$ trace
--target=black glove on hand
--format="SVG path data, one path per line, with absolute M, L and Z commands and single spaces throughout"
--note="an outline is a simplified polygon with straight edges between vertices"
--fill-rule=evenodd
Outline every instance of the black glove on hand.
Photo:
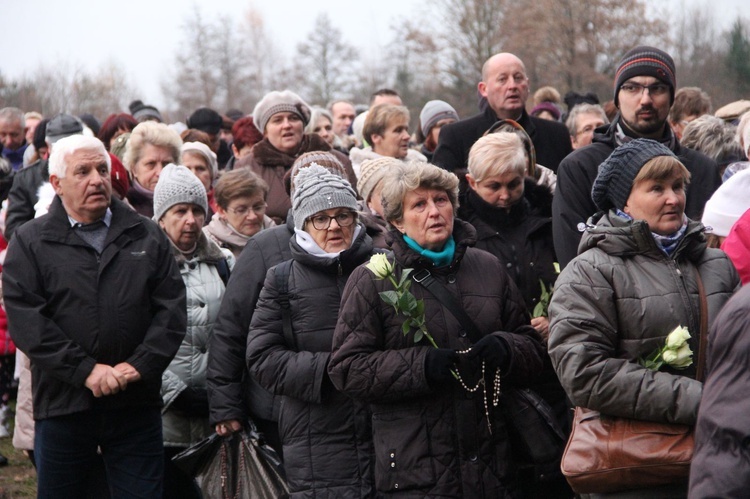
M 489 368 L 500 368 L 502 371 L 506 369 L 510 358 L 508 346 L 506 342 L 497 336 L 491 334 L 483 337 L 480 341 L 473 345 L 467 355 L 468 359 L 474 361 L 484 360 Z
M 188 387 L 178 395 L 171 406 L 191 416 L 196 417 L 208 417 L 209 411 L 207 392 L 205 389 L 200 389 L 192 387 Z
M 450 370 L 458 359 L 458 355 L 456 351 L 449 349 L 433 348 L 428 351 L 425 362 L 425 375 L 430 386 L 434 387 L 449 380 L 453 377 Z

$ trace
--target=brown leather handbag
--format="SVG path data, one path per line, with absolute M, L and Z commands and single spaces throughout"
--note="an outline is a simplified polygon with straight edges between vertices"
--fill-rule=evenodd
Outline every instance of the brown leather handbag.
M 688 479 L 694 444 L 693 430 L 691 426 L 644 421 L 603 415 L 596 411 L 576 406 L 572 430 L 561 463 L 561 471 L 574 491 L 578 493 L 605 493 L 659 486 L 683 482 Z M 706 296 L 701 278 L 696 268 L 696 276 L 700 297 L 700 347 L 696 378 L 702 381 L 705 362 L 708 318 Z

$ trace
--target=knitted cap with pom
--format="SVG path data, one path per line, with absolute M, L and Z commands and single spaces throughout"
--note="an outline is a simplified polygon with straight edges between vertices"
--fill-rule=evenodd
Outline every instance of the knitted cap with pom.
M 302 230 L 306 220 L 317 213 L 323 211 L 336 208 L 350 208 L 353 212 L 357 210 L 356 193 L 347 180 L 314 163 L 307 167 L 300 169 L 295 179 L 295 189 L 292 196 L 292 206 L 295 228 Z

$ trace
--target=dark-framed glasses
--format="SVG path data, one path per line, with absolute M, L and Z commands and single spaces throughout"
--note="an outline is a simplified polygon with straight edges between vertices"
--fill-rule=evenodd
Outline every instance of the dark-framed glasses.
M 346 211 L 338 214 L 332 217 L 324 214 L 316 214 L 309 218 L 315 229 L 320 230 L 327 230 L 330 226 L 331 220 L 335 219 L 339 227 L 348 227 L 355 223 L 357 217 L 355 213 L 350 211 Z
M 619 88 L 625 93 L 633 96 L 642 95 L 643 91 L 648 90 L 650 96 L 660 96 L 664 95 L 669 91 L 670 87 L 663 83 L 656 83 L 649 85 L 644 85 L 634 82 L 626 82 Z

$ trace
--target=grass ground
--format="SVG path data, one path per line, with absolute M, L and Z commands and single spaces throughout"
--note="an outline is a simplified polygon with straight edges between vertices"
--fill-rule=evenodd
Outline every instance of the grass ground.
M 35 469 L 26 455 L 22 452 L 15 449 L 12 445 L 11 438 L 4 438 L 0 440 L 0 454 L 8 458 L 9 462 L 8 466 L 0 467 L 0 499 L 4 499 L 27 498 L 36 497 L 36 476 Z

